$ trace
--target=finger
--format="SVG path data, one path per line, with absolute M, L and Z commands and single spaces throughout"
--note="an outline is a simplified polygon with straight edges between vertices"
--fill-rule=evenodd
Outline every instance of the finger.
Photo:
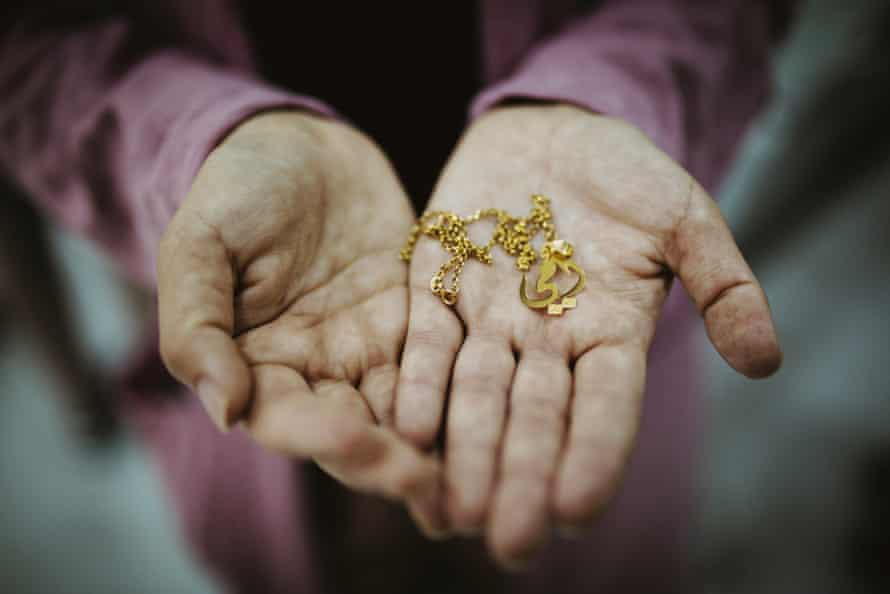
M 245 426 L 255 439 L 266 447 L 293 457 L 314 459 L 323 469 L 346 485 L 360 491 L 380 494 L 389 498 L 402 499 L 424 492 L 437 482 L 440 471 L 438 463 L 396 437 L 391 431 L 372 424 L 369 412 L 358 392 L 347 383 L 330 382 L 316 395 L 300 375 L 288 367 L 277 365 L 262 365 L 254 368 L 256 401 L 245 421 Z
M 463 331 L 460 323 L 452 311 L 427 290 L 412 287 L 410 294 L 410 309 L 408 329 L 402 361 L 396 401 L 396 427 L 401 434 L 420 447 L 428 447 L 433 444 L 441 424 L 446 393 L 455 357 L 462 340 Z
M 394 429 L 394 412 L 395 394 L 398 382 L 399 370 L 395 364 L 385 364 L 366 371 L 359 388 L 364 399 L 367 403 L 377 423 L 385 427 Z M 431 539 L 440 540 L 448 536 L 447 522 L 443 512 L 441 472 L 438 472 L 436 480 L 425 483 L 407 497 L 406 505 L 413 520 L 422 533 Z
M 357 334 L 353 318 L 343 317 L 328 321 L 322 333 L 305 331 L 299 324 L 288 325 L 287 319 L 276 326 L 260 327 L 239 336 L 237 342 L 249 364 L 281 363 L 295 369 L 325 369 L 331 360 L 355 361 L 374 365 L 365 371 L 362 364 L 342 367 L 338 370 L 344 381 L 358 381 L 359 390 L 370 408 L 375 422 L 388 427 L 393 427 L 395 395 L 399 374 L 398 366 L 393 362 L 398 355 L 394 348 L 391 353 L 384 353 L 381 348 L 370 356 L 366 356 L 368 339 L 375 344 L 397 344 L 404 334 L 404 328 L 396 341 L 389 341 L 386 336 L 373 329 L 366 335 Z M 336 352 L 327 352 L 318 345 L 330 345 Z
M 391 430 L 375 425 L 368 409 L 358 391 L 348 384 L 339 382 L 329 387 L 329 395 L 336 404 L 333 412 L 341 423 L 347 418 L 360 419 L 360 423 L 348 429 L 341 429 L 331 451 L 318 451 L 313 457 L 321 467 L 345 484 L 358 490 L 376 492 L 390 498 L 399 499 L 415 497 L 420 504 L 430 488 L 437 484 L 439 465 L 430 457 L 424 456 L 416 449 L 397 437 Z M 347 411 L 357 411 L 360 407 L 347 404 L 347 400 L 361 403 L 362 415 L 348 415 Z M 319 399 L 323 402 L 328 398 L 323 397 Z
M 372 368 L 365 372 L 360 383 L 359 390 L 371 409 L 377 422 L 385 427 L 394 427 L 394 408 L 399 375 L 398 366 L 392 363 L 387 363 Z
M 394 435 L 388 432 L 393 429 L 393 406 L 398 378 L 398 368 L 391 364 L 385 364 L 367 371 L 360 385 L 361 399 L 356 399 L 354 393 L 343 391 L 352 401 L 361 400 L 368 421 L 373 422 L 387 428 L 386 435 Z M 448 536 L 447 523 L 443 512 L 441 465 L 437 462 L 435 479 L 421 482 L 404 495 L 409 513 L 420 531 L 431 539 L 440 540 Z M 399 440 L 399 448 L 408 445 Z M 412 447 L 411 452 L 417 452 Z
M 645 352 L 633 346 L 599 346 L 579 357 L 574 369 L 574 393 L 571 407 L 569 433 L 558 470 L 553 499 L 553 513 L 562 526 L 579 527 L 588 524 L 617 488 L 621 474 L 633 445 L 638 423 L 645 380 L 646 365 Z
M 765 294 L 737 247 L 731 233 L 716 204 L 694 181 L 687 212 L 679 225 L 667 254 L 669 266 L 674 270 L 691 296 L 704 319 L 710 340 L 721 355 L 734 369 L 752 378 L 765 377 L 775 372 L 781 364 L 782 356 Z
M 233 307 L 234 275 L 225 247 L 217 233 L 201 221 L 176 218 L 170 225 L 160 246 L 158 261 L 158 294 L 161 355 L 170 372 L 183 383 L 196 391 L 216 424 L 225 429 L 245 410 L 251 392 L 251 376 L 241 353 L 232 338 L 234 319 Z
M 443 508 L 442 498 L 443 484 L 440 470 L 435 480 L 425 483 L 407 497 L 406 504 L 410 515 L 421 532 L 429 538 L 440 541 L 448 536 L 448 527 Z M 359 388 L 364 399 L 367 403 L 377 423 L 387 428 L 394 429 L 394 403 L 399 374 L 399 368 L 393 364 L 384 364 L 366 371 Z
M 409 513 L 417 526 L 424 535 L 433 540 L 441 540 L 446 538 L 450 535 L 447 519 L 444 513 L 442 498 L 444 487 L 440 471 L 436 480 L 426 484 L 408 497 L 407 502 Z
M 469 334 L 456 360 L 448 409 L 445 466 L 448 517 L 452 526 L 459 531 L 466 533 L 475 532 L 483 525 L 494 484 L 497 456 L 504 425 L 508 395 L 515 367 L 515 361 L 509 342 L 504 338 Z
M 565 357 L 552 351 L 531 350 L 522 353 L 514 378 L 500 468 L 500 478 L 495 493 L 488 529 L 489 546 L 497 559 L 508 566 L 526 562 L 535 550 L 543 544 L 549 532 L 549 503 L 551 486 L 565 429 L 565 418 L 571 386 L 571 376 Z

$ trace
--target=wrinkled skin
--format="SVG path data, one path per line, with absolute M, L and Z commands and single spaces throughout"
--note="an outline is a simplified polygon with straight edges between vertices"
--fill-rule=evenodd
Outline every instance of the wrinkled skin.
M 407 270 L 396 254 L 413 220 L 412 209 L 387 160 L 373 143 L 345 125 L 295 112 L 279 112 L 257 115 L 232 132 L 205 161 L 189 193 L 165 233 L 159 253 L 159 301 L 162 356 L 175 376 L 198 393 L 212 418 L 223 429 L 238 421 L 260 445 L 293 457 L 312 459 L 349 487 L 406 501 L 420 522 L 439 491 L 440 466 L 385 426 L 392 413 L 400 353 L 407 325 Z
M 175 376 L 198 393 L 215 422 L 225 430 L 237 421 L 260 445 L 296 458 L 312 459 L 349 487 L 405 501 L 421 528 L 430 535 L 485 530 L 492 553 L 508 567 L 527 561 L 544 540 L 552 523 L 574 527 L 588 523 L 614 490 L 633 442 L 644 384 L 646 353 L 672 277 L 676 273 L 700 308 L 715 347 L 739 371 L 753 377 L 769 375 L 782 359 L 764 295 L 739 253 L 712 199 L 680 168 L 629 125 L 570 107 L 537 105 L 502 108 L 482 117 L 469 129 L 442 176 L 429 207 L 468 214 L 481 207 L 500 207 L 516 215 L 529 212 L 531 193 L 549 194 L 559 235 L 575 244 L 575 260 L 586 272 L 588 284 L 575 309 L 556 319 L 525 308 L 517 294 L 520 276 L 506 254 L 496 252 L 494 266 L 468 263 L 458 306 L 449 309 L 429 293 L 429 279 L 445 255 L 432 240 L 420 241 L 409 271 L 395 256 L 413 220 L 412 212 L 387 160 L 373 143 L 347 126 L 296 112 L 266 113 L 243 123 L 209 156 L 160 244 L 159 295 L 162 356 Z M 445 437 L 444 464 L 428 453 L 441 430 Z
M 538 105 L 502 107 L 482 117 L 467 131 L 441 177 L 428 208 L 468 215 L 480 208 L 496 207 L 523 217 L 531 209 L 530 194 L 549 195 L 558 235 L 575 245 L 574 261 L 586 271 L 587 287 L 578 297 L 578 306 L 561 317 L 549 317 L 522 304 L 517 293 L 521 276 L 510 258 L 496 247 L 493 267 L 472 260 L 465 267 L 459 301 L 453 309 L 442 304 L 429 290 L 430 277 L 447 256 L 432 238 L 419 241 L 410 268 L 410 315 L 396 406 L 396 428 L 420 447 L 431 447 L 444 423 L 445 499 L 441 530 L 484 531 L 492 553 L 508 568 L 527 562 L 555 525 L 574 527 L 587 525 L 615 490 L 634 441 L 644 387 L 647 353 L 673 275 L 678 276 L 700 310 L 713 345 L 736 370 L 751 377 L 767 376 L 779 367 L 781 355 L 764 293 L 740 254 L 714 202 L 688 174 L 630 125 L 568 106 Z M 486 241 L 490 226 L 472 235 L 478 241 Z

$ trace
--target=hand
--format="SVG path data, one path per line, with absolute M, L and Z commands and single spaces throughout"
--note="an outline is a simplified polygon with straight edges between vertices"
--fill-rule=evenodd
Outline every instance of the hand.
M 518 297 L 519 274 L 512 258 L 496 247 L 492 267 L 472 260 L 465 266 L 459 300 L 451 309 L 430 293 L 430 277 L 448 257 L 434 239 L 420 239 L 410 267 L 410 315 L 397 399 L 396 428 L 422 447 L 435 440 L 449 393 L 445 431 L 446 516 L 454 528 L 468 533 L 486 527 L 488 544 L 497 558 L 507 565 L 525 562 L 546 537 L 552 522 L 570 527 L 586 524 L 614 491 L 634 440 L 644 386 L 647 353 L 673 274 L 679 277 L 703 316 L 712 343 L 734 369 L 755 378 L 777 370 L 781 356 L 765 295 L 738 250 L 716 204 L 688 174 L 628 124 L 568 106 L 511 106 L 488 113 L 470 128 L 446 167 L 428 210 L 448 210 L 466 216 L 481 208 L 501 208 L 516 216 L 527 216 L 535 192 L 549 196 L 558 236 L 575 244 L 575 262 L 586 271 L 587 287 L 577 298 L 577 308 L 555 318 L 527 308 Z M 491 225 L 474 237 L 483 244 Z
M 400 352 L 407 324 L 407 272 L 397 256 L 399 244 L 412 223 L 412 210 L 387 160 L 373 143 L 346 126 L 297 112 L 273 112 L 253 117 L 230 134 L 205 161 L 189 193 L 165 233 L 159 254 L 159 296 L 161 351 L 170 372 L 199 395 L 215 422 L 225 429 L 238 419 L 259 444 L 293 457 L 310 458 L 348 486 L 397 498 L 407 498 L 416 516 L 422 517 L 438 487 L 438 463 L 395 435 L 390 428 Z

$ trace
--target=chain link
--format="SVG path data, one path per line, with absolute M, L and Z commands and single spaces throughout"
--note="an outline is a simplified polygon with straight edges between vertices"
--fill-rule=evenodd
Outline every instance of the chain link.
M 466 218 L 449 211 L 433 211 L 424 214 L 412 228 L 405 245 L 400 251 L 400 260 L 410 262 L 417 242 L 421 236 L 426 236 L 437 240 L 451 256 L 431 278 L 430 290 L 447 305 L 455 305 L 459 294 L 461 274 L 467 261 L 472 258 L 490 266 L 493 262 L 491 251 L 495 245 L 500 245 L 507 254 L 516 258 L 515 265 L 519 271 L 528 272 L 540 257 L 532 244 L 533 239 L 541 231 L 546 242 L 556 241 L 557 237 L 550 210 L 550 201 L 546 196 L 535 194 L 531 198 L 533 205 L 530 214 L 526 218 L 513 217 L 503 210 L 491 208 L 479 210 Z M 470 238 L 467 230 L 467 226 L 484 219 L 496 219 L 495 228 L 491 239 L 484 245 L 475 244 Z M 450 274 L 450 284 L 445 286 Z

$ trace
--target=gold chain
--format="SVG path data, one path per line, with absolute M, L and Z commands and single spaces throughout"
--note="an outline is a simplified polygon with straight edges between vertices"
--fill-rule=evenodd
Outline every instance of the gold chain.
M 436 239 L 451 256 L 430 279 L 430 290 L 447 305 L 455 305 L 459 294 L 461 275 L 465 264 L 471 257 L 485 264 L 492 264 L 491 248 L 499 244 L 507 254 L 516 257 L 516 268 L 523 273 L 519 296 L 525 304 L 534 309 L 546 308 L 551 315 L 561 315 L 564 309 L 575 307 L 575 296 L 584 288 L 585 278 L 583 271 L 570 259 L 573 251 L 571 244 L 557 238 L 549 206 L 549 199 L 541 195 L 532 195 L 532 212 L 525 218 L 514 217 L 500 209 L 482 209 L 465 218 L 448 211 L 435 211 L 424 214 L 411 230 L 405 246 L 400 252 L 400 259 L 410 263 L 416 243 L 422 235 Z M 540 254 L 543 262 L 536 287 L 539 293 L 548 293 L 548 297 L 536 299 L 528 296 L 526 288 L 526 274 L 540 258 L 531 242 L 540 231 L 546 242 Z M 467 226 L 486 218 L 496 219 L 496 225 L 491 239 L 484 245 L 477 245 L 469 238 Z M 549 282 L 558 269 L 575 272 L 579 278 L 574 287 L 565 294 L 560 294 L 555 285 Z M 450 287 L 446 287 L 446 278 L 451 275 Z

